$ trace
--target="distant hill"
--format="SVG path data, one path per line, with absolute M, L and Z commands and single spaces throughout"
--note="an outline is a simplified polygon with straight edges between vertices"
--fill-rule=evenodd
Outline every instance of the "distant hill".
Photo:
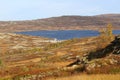
M 103 15 L 98 15 L 96 16 L 103 17 L 112 18 L 116 19 L 120 19 L 120 14 L 101 14 Z
M 100 29 L 98 28 L 105 27 L 108 23 L 112 23 L 114 27 L 114 29 L 120 29 L 120 14 L 102 14 L 104 15 L 88 16 L 68 16 L 54 17 L 42 19 L 33 20 L 19 21 L 0 21 L 0 31 L 3 32 L 7 32 L 22 31 L 37 30 L 68 30 L 72 29 L 87 30 L 85 29 L 93 30 Z

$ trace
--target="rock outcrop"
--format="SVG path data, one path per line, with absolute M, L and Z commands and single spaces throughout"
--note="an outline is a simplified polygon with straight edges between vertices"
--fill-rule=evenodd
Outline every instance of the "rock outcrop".
M 96 68 L 97 67 L 105 66 L 110 65 L 119 64 L 120 56 L 119 58 L 120 50 L 120 35 L 116 36 L 115 38 L 109 45 L 102 49 L 95 51 L 97 52 L 92 52 L 88 54 L 81 57 L 80 57 L 79 61 L 78 59 L 72 63 L 68 65 L 67 66 L 67 67 L 71 67 L 75 65 L 80 66 L 80 65 L 84 65 L 82 68 L 84 67 L 84 69 L 89 70 L 89 71 Z

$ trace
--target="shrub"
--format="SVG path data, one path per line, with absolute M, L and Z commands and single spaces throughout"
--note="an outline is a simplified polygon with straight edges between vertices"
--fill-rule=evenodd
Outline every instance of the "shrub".
M 110 74 L 111 73 L 113 74 L 120 73 L 120 68 L 114 68 L 110 70 Z
M 0 67 L 3 66 L 3 62 L 0 58 Z
M 100 35 L 104 42 L 105 41 L 109 41 L 113 40 L 113 35 L 112 24 L 109 23 L 105 29 L 100 30 Z
M 29 68 L 27 66 L 23 66 L 22 70 L 25 72 L 29 71 Z

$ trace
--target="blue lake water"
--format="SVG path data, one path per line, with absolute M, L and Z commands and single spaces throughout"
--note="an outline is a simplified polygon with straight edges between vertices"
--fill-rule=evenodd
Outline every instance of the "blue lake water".
M 99 34 L 99 32 L 90 30 L 65 30 L 51 31 L 41 30 L 39 31 L 33 31 L 19 32 L 15 32 L 18 34 L 22 34 L 36 36 L 40 36 L 50 38 L 55 38 L 59 40 L 66 40 L 74 38 L 80 38 L 85 37 L 98 36 Z M 120 34 L 120 30 L 115 30 L 114 29 L 113 34 Z

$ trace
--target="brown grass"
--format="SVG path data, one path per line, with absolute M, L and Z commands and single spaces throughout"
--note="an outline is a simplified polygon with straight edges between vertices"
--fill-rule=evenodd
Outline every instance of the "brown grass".
M 79 75 L 67 77 L 60 78 L 56 78 L 48 79 L 49 80 L 120 80 L 120 74 L 113 75 L 111 74 L 100 74 L 98 75 Z

